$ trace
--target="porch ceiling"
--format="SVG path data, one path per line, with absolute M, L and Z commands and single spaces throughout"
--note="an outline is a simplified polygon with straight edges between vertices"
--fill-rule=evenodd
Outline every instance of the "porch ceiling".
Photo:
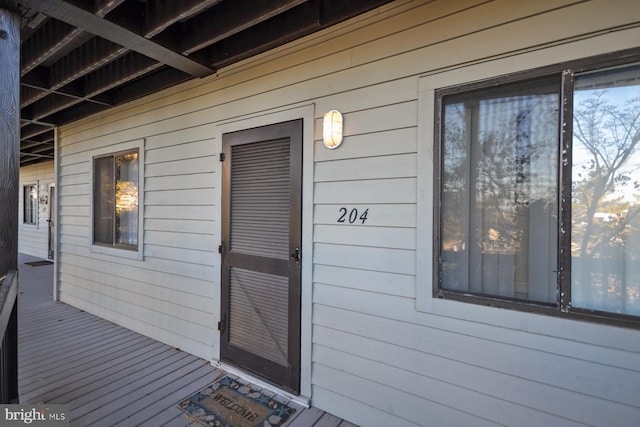
M 391 0 L 91 0 L 16 0 L 16 4 L 22 16 L 21 43 L 21 121 L 20 166 L 53 159 L 54 126 L 62 125 L 191 79 L 206 76 L 223 67 L 317 31 L 387 3 Z

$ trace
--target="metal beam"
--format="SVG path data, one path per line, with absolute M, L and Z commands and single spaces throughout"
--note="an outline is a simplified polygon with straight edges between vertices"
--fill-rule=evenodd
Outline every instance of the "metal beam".
M 212 69 L 192 59 L 164 47 L 142 36 L 100 17 L 95 14 L 64 1 L 58 0 L 21 0 L 22 5 L 39 11 L 51 17 L 108 40 L 153 59 L 159 62 L 180 70 L 195 77 L 203 77 L 215 73 Z

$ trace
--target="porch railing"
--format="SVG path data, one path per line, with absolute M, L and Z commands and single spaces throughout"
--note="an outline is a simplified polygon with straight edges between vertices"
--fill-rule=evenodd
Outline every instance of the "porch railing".
M 0 343 L 0 404 L 18 403 L 18 365 L 17 348 L 18 344 L 17 311 L 18 280 L 16 271 L 11 271 L 0 279 L 0 337 L 2 340 Z

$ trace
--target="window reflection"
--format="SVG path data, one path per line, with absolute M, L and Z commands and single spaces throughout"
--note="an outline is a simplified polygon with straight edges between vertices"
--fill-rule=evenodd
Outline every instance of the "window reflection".
M 572 306 L 577 307 L 636 315 L 640 314 L 640 266 L 638 262 L 640 254 L 640 192 L 640 153 L 638 149 L 640 138 L 640 64 L 626 67 L 580 75 L 575 78 L 573 135 L 572 198 Z
M 38 205 L 38 194 L 36 185 L 29 185 L 23 187 L 23 201 L 24 205 L 23 214 L 23 223 L 28 224 L 37 225 Z
M 556 270 L 557 224 L 556 206 L 559 96 L 555 91 L 544 91 L 545 81 L 535 85 L 535 90 L 516 87 L 506 91 L 487 90 L 461 100 L 445 99 L 443 127 L 444 140 L 443 151 L 441 224 L 442 285 L 444 289 L 551 303 L 557 302 Z
M 138 239 L 138 184 L 139 177 L 138 152 L 131 152 L 126 154 L 110 155 L 94 159 L 94 225 L 93 234 L 95 243 L 111 246 L 119 246 L 129 249 L 137 249 Z
M 137 245 L 138 219 L 138 153 L 131 153 L 116 158 L 116 195 L 115 199 L 116 207 L 115 211 L 116 217 L 116 243 L 128 245 Z

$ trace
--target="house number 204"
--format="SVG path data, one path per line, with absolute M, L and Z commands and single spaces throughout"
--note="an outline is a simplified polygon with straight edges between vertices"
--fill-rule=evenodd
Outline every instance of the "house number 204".
M 354 208 L 349 211 L 346 207 L 342 207 L 339 209 L 340 215 L 337 221 L 339 223 L 344 223 L 349 222 L 347 223 L 353 224 L 359 221 L 363 224 L 366 222 L 369 209 L 365 209 L 360 215 L 358 209 Z

